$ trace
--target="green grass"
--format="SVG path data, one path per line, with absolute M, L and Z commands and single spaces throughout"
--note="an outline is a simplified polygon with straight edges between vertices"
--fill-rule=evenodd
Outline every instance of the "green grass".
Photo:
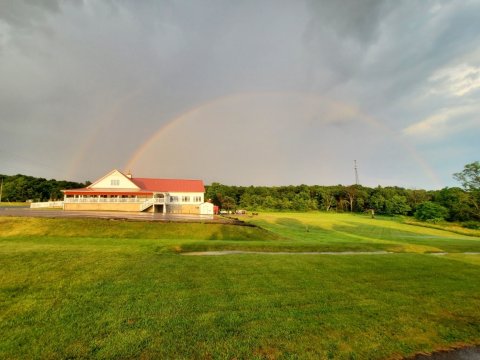
M 410 217 L 405 217 L 402 219 L 405 224 L 420 226 L 444 230 L 455 233 L 469 236 L 473 236 L 480 237 L 480 230 L 476 229 L 472 229 L 466 228 L 457 223 L 452 223 L 445 221 L 438 223 L 432 223 L 420 221 Z
M 404 356 L 454 345 L 480 343 L 480 256 L 461 254 L 467 249 L 479 251 L 480 238 L 463 236 L 440 230 L 408 225 L 400 222 L 359 216 L 315 213 L 303 214 L 284 214 L 262 214 L 249 220 L 268 229 L 215 224 L 184 224 L 75 219 L 0 218 L 0 358 L 113 358 L 256 359 L 297 358 L 380 359 Z M 297 251 L 334 249 L 338 250 L 397 249 L 397 254 L 339 256 L 317 255 L 262 255 L 250 254 L 213 257 L 182 257 L 178 252 L 194 249 L 230 249 L 277 251 L 290 248 Z M 441 256 L 423 254 L 433 248 L 454 253 Z
M 404 223 L 403 219 L 381 218 L 372 219 L 364 215 L 325 213 L 312 213 L 267 213 L 251 217 L 244 217 L 245 221 L 250 222 L 268 230 L 274 234 L 294 240 L 294 248 L 298 251 L 305 249 L 323 251 L 370 251 L 381 250 L 395 252 L 429 253 L 434 252 L 480 252 L 480 231 L 477 236 L 469 236 L 456 233 L 437 228 L 414 226 Z M 471 235 L 478 234 L 472 232 Z
M 30 203 L 22 202 L 0 202 L 0 207 L 9 207 L 26 206 L 30 206 Z

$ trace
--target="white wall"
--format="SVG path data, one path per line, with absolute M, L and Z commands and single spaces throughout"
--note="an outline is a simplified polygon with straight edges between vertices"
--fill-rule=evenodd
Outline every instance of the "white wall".
M 211 203 L 207 203 L 209 202 L 200 204 L 199 209 L 200 207 L 200 214 L 203 215 L 213 215 L 214 213 L 214 205 Z
M 177 204 L 199 204 L 204 202 L 204 193 L 198 192 L 169 192 L 167 196 L 166 202 L 168 203 Z M 190 201 L 186 202 L 182 202 L 182 197 L 184 196 L 188 196 L 190 197 Z M 176 202 L 170 202 L 170 197 L 171 197 L 174 196 L 178 197 L 178 201 Z M 200 201 L 195 202 L 194 199 L 196 196 L 200 196 Z
M 120 172 L 118 170 L 114 170 L 114 171 L 99 180 L 95 183 L 88 187 L 95 189 L 135 189 L 135 190 L 139 189 L 134 183 Z M 118 180 L 119 185 L 112 185 L 110 180 Z

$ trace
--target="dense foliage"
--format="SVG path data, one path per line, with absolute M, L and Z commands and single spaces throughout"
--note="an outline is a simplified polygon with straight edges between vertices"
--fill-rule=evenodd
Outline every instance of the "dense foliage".
M 419 220 L 426 221 L 431 221 L 435 222 L 443 220 L 447 217 L 448 213 L 447 209 L 441 205 L 428 201 L 419 205 L 417 209 L 414 214 L 415 218 Z
M 211 199 L 213 203 L 227 210 L 242 209 L 253 210 L 261 210 L 300 211 L 317 210 L 343 212 L 363 212 L 373 210 L 376 214 L 395 215 L 413 215 L 420 204 L 430 201 L 447 208 L 448 212 L 447 219 L 462 221 L 472 219 L 474 211 L 467 200 L 468 195 L 466 191 L 460 188 L 447 188 L 432 191 L 407 189 L 399 187 L 380 187 L 372 188 L 359 185 L 345 186 L 341 185 L 331 186 L 306 185 L 292 186 L 266 187 L 262 186 L 254 187 L 229 186 L 217 183 L 207 186 L 206 198 Z
M 476 221 L 480 220 L 480 193 L 479 182 L 480 164 L 476 162 L 465 166 L 465 170 L 453 176 L 461 182 L 464 188 L 454 187 L 431 191 L 398 187 L 380 187 L 372 188 L 359 185 L 345 186 L 341 185 L 331 186 L 308 185 L 268 187 L 263 186 L 253 187 L 229 186 L 218 183 L 214 183 L 207 187 L 206 199 L 211 199 L 213 203 L 227 210 L 242 209 L 256 211 L 260 210 L 299 211 L 317 210 L 343 212 L 368 212 L 387 215 L 414 215 L 420 207 L 418 218 L 423 220 Z
M 5 175 L 0 175 L 0 179 L 3 179 L 2 196 L 1 195 L 2 201 L 11 201 L 9 202 L 19 201 L 23 202 L 28 200 L 37 201 L 43 201 L 63 199 L 63 193 L 60 191 L 64 189 L 80 188 L 85 187 L 88 183 L 81 183 L 66 181 L 58 181 L 53 179 L 47 180 L 43 178 L 38 178 L 19 174 L 11 176 Z
M 480 221 L 480 164 L 479 161 L 465 165 L 464 170 L 453 175 L 464 187 L 449 187 L 439 190 L 406 189 L 401 187 L 379 187 L 372 188 L 359 185 L 340 185 L 330 186 L 308 185 L 268 187 L 264 186 L 232 186 L 214 183 L 206 187 L 206 199 L 211 199 L 213 203 L 226 210 L 244 209 L 254 211 L 262 210 L 285 211 L 305 211 L 316 210 L 342 212 L 368 212 L 386 215 L 413 215 L 422 220 L 442 220 L 466 222 L 472 221 L 476 222 Z M 7 176 L 0 175 L 3 180 L 2 200 L 11 201 L 23 201 L 30 200 L 39 201 L 60 199 L 64 196 L 60 190 L 83 187 L 89 184 L 45 179 L 22 175 Z

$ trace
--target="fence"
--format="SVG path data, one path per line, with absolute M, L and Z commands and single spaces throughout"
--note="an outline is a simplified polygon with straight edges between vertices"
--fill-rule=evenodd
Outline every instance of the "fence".
M 49 201 L 47 202 L 33 202 L 30 204 L 30 208 L 63 208 L 64 201 Z

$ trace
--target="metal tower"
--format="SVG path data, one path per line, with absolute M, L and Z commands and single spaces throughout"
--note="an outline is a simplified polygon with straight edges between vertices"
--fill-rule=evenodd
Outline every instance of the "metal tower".
M 354 164 L 355 180 L 355 184 L 358 185 L 359 185 L 359 181 L 358 172 L 357 164 L 356 160 L 354 160 Z

